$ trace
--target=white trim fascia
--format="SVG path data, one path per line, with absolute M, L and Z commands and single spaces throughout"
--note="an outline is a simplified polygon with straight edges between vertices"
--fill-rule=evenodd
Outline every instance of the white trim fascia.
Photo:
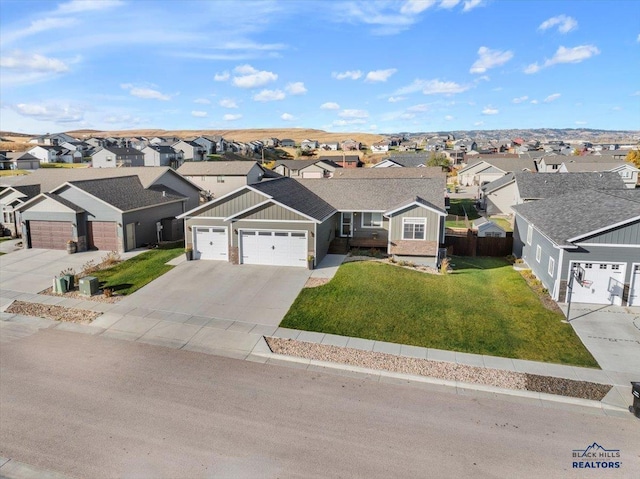
M 236 219 L 231 221 L 234 223 L 241 221 L 242 222 L 248 222 L 269 223 L 289 223 L 308 224 L 312 222 L 304 220 L 283 220 L 263 219 Z M 313 222 L 314 224 L 318 223 Z
M 384 216 L 388 218 L 399 211 L 409 208 L 413 206 L 418 206 L 423 208 L 434 212 L 440 216 L 446 217 L 448 214 L 432 207 L 423 204 L 419 202 L 414 200 L 413 202 L 407 204 L 390 211 L 388 210 L 384 212 Z
M 562 274 L 564 255 L 564 250 L 559 248 L 558 247 L 559 252 L 558 263 L 556 266 L 556 270 L 554 273 L 555 277 L 554 286 L 552 293 L 552 299 L 558 302 L 559 297 L 560 283 L 562 278 Z
M 610 247 L 621 248 L 640 248 L 640 244 L 620 244 L 588 243 L 579 243 L 580 246 L 603 247 L 612 248 Z
M 192 213 L 196 212 L 202 209 L 206 209 L 210 207 L 215 203 L 223 200 L 244 189 L 250 189 L 255 192 L 256 192 L 265 197 L 270 198 L 269 196 L 259 191 L 252 188 L 248 185 L 244 185 L 218 198 L 215 198 L 184 213 L 183 213 L 175 218 L 180 219 L 184 218 L 188 216 L 192 216 Z
M 488 165 L 490 164 L 485 161 L 487 160 L 480 160 L 480 161 L 473 164 L 465 167 L 457 171 L 459 176 L 462 173 L 466 173 L 466 171 L 472 169 L 472 168 L 476 168 L 484 164 L 484 165 Z M 486 168 L 487 167 L 483 168 L 486 169 Z
M 317 223 L 321 222 L 293 208 L 283 204 L 277 201 L 270 197 L 269 199 L 239 212 L 224 219 L 225 221 L 229 221 L 236 218 L 241 214 L 245 214 L 259 207 L 270 203 L 281 207 L 296 214 L 304 217 L 311 221 Z M 266 221 L 264 220 L 255 220 L 258 221 Z M 299 220 L 291 220 L 294 221 L 301 221 Z M 287 220 L 281 220 L 283 221 L 287 221 Z M 276 220 L 277 221 L 282 221 L 280 220 Z
M 50 193 L 54 193 L 54 192 L 59 190 L 66 186 L 71 187 L 94 199 L 103 204 L 120 213 L 123 213 L 124 211 L 105 201 L 97 197 L 78 187 L 70 182 L 66 182 L 61 185 L 50 191 Z
M 256 204 L 245 209 L 235 213 L 230 216 L 223 218 L 223 221 L 230 221 L 236 217 L 240 215 L 244 214 L 253 210 L 256 208 L 269 204 L 274 202 L 270 199 L 268 199 L 264 201 Z
M 156 207 L 168 204 L 171 204 L 179 202 L 184 202 L 188 201 L 188 198 L 184 198 L 182 199 L 178 199 L 157 204 L 143 207 L 136 208 L 134 209 L 121 211 L 124 213 L 128 213 Z
M 514 183 L 516 183 L 515 176 L 512 180 L 499 186 L 492 189 L 482 190 L 485 195 L 499 190 Z M 485 186 L 492 184 L 490 183 Z M 493 181 L 497 181 L 499 180 L 495 180 Z
M 617 223 L 611 224 L 605 227 L 594 230 L 580 235 L 573 238 L 566 239 L 570 242 L 574 242 L 578 241 L 582 238 L 593 235 L 612 229 L 640 220 L 640 216 L 636 216 Z

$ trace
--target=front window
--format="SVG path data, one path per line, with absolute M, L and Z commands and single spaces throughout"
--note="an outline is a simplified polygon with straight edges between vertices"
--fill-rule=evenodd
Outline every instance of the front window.
M 527 244 L 531 245 L 532 241 L 533 229 L 531 225 L 528 225 L 527 232 L 527 241 L 526 239 Z
M 378 228 L 382 226 L 382 213 L 371 213 L 367 212 L 362 214 L 362 227 L 367 228 Z
M 403 218 L 403 233 L 402 240 L 424 240 L 425 236 L 426 218 Z
M 225 180 L 224 176 L 218 176 L 217 179 L 217 183 L 224 183 L 225 181 Z

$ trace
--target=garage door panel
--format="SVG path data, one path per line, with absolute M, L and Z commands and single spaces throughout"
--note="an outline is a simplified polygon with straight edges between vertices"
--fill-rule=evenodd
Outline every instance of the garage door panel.
M 88 222 L 89 238 L 89 242 L 91 247 L 99 250 L 118 251 L 117 227 L 115 222 Z
M 195 259 L 210 260 L 228 260 L 228 250 L 227 229 L 222 227 L 194 227 L 194 254 Z
M 579 263 L 585 272 L 583 285 L 576 281 L 573 288 L 571 300 L 573 302 L 593 304 L 608 304 L 621 305 L 624 288 L 625 269 L 626 265 L 623 263 Z
M 286 266 L 306 267 L 307 263 L 307 241 L 306 232 L 294 231 L 252 231 L 242 231 L 241 238 L 241 246 L 242 262 L 245 264 L 252 264 Z
M 58 249 L 66 249 L 67 241 L 73 238 L 73 229 L 70 222 L 50 221 L 32 221 L 29 221 L 29 229 L 31 244 L 31 248 Z

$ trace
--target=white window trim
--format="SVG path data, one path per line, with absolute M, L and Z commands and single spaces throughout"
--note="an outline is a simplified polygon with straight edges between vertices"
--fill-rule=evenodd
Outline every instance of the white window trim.
M 361 227 L 364 229 L 378 229 L 382 228 L 383 222 L 383 220 L 382 213 L 376 212 L 365 212 L 361 213 Z M 369 214 L 372 215 L 372 222 L 373 220 L 373 215 L 379 215 L 380 217 L 380 225 L 378 226 L 367 226 L 364 224 L 364 220 L 365 214 Z
M 533 244 L 532 243 L 533 228 L 532 225 L 529 224 L 527 230 L 527 236 L 526 243 L 529 245 Z
M 555 272 L 555 260 L 553 257 L 549 257 L 548 268 L 548 273 L 552 278 Z
M 536 248 L 536 260 L 539 264 L 541 260 L 541 256 L 542 250 L 540 245 L 537 245 Z
M 413 241 L 426 241 L 426 228 L 427 218 L 402 218 L 402 240 Z M 422 225 L 424 226 L 424 238 L 421 239 L 417 238 L 405 238 L 405 224 Z M 414 231 L 414 237 L 415 235 L 415 229 Z

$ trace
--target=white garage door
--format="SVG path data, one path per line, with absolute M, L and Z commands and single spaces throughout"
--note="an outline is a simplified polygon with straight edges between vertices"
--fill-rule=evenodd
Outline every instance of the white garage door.
M 193 227 L 195 232 L 194 237 L 194 259 L 213 260 L 228 260 L 228 249 L 227 232 L 226 228 L 220 227 L 199 227 Z
M 242 263 L 247 264 L 252 264 L 307 267 L 307 241 L 306 232 L 294 231 L 261 231 L 243 230 L 241 233 L 241 247 Z
M 640 264 L 634 264 L 633 267 L 630 284 L 631 285 L 629 293 L 629 306 L 640 306 Z
M 309 172 L 303 172 L 301 176 L 305 179 L 319 179 L 323 178 L 323 173 L 320 171 L 313 171 Z
M 574 281 L 573 292 L 571 302 L 598 304 L 608 304 L 621 305 L 624 286 L 624 282 L 626 265 L 622 263 L 620 264 L 604 263 L 578 263 L 585 271 L 584 279 L 585 281 L 584 285 Z

